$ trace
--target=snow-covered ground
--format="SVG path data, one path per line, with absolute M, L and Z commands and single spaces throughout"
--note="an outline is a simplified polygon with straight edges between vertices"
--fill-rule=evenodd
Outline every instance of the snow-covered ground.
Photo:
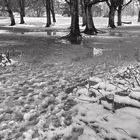
M 94 18 L 96 27 L 105 29 L 107 33 L 95 36 L 86 36 L 81 44 L 75 45 L 61 42 L 60 39 L 55 36 L 51 39 L 52 33 L 47 38 L 45 34 L 41 35 L 45 30 L 46 18 L 33 18 L 25 17 L 26 24 L 24 25 L 17 24 L 15 27 L 9 27 L 9 20 L 8 18 L 0 20 L 0 25 L 5 25 L 0 28 L 0 52 L 5 53 L 8 49 L 9 55 L 16 63 L 10 66 L 0 67 L 0 140 L 86 140 L 140 140 L 140 136 L 139 132 L 140 126 L 140 57 L 140 39 L 140 28 L 136 22 L 136 17 L 131 18 L 125 17 L 124 21 L 132 21 L 133 25 L 113 30 L 107 29 L 107 18 Z M 66 29 L 69 26 L 70 18 L 58 16 L 56 24 L 46 30 Z M 29 34 L 26 34 L 26 29 L 31 29 Z M 19 22 L 18 17 L 15 22 Z

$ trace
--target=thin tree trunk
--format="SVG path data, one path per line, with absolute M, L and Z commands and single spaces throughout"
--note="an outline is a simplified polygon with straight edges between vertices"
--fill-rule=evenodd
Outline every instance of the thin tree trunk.
M 138 22 L 140 22 L 140 11 L 139 9 L 138 16 Z
M 50 0 L 46 0 L 46 8 L 47 22 L 46 27 L 50 27 L 51 23 L 51 17 L 50 13 L 51 7 L 51 1 Z
M 53 21 L 55 24 L 56 21 L 54 9 L 54 4 L 53 0 L 51 0 L 51 12 Z
M 85 35 L 86 34 L 92 35 L 97 33 L 97 31 L 95 27 L 93 22 L 92 11 L 92 6 L 91 5 L 89 6 L 85 6 L 86 20 L 86 27 L 84 31 Z
M 24 23 L 25 11 L 25 5 L 24 0 L 19 0 L 20 14 L 20 24 L 24 24 L 25 22 Z
M 80 0 L 81 6 L 82 19 L 82 26 L 85 26 L 86 24 L 86 14 L 84 8 L 85 10 L 84 1 L 82 0 Z
M 114 18 L 115 18 L 115 14 L 116 8 L 114 6 L 110 6 L 109 17 L 109 27 L 114 28 L 116 28 Z
M 9 14 L 9 15 L 11 22 L 10 26 L 11 26 L 15 25 L 15 21 L 13 13 L 11 9 L 8 10 Z
M 122 7 L 121 4 L 118 8 L 118 13 L 117 11 L 118 15 L 118 23 L 117 21 L 118 26 L 121 26 L 122 24 Z
M 11 1 L 4 0 L 5 5 L 7 8 L 7 10 L 6 10 L 9 14 L 9 15 L 11 22 L 10 26 L 11 26 L 15 25 L 15 21 L 13 13 L 11 9 L 10 2 Z

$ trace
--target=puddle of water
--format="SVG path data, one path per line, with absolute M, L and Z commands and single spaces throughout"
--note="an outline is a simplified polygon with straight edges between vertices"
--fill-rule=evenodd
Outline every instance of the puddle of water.
M 0 34 L 6 34 L 11 33 L 7 30 L 0 30 Z
M 46 31 L 44 32 L 28 32 L 22 33 L 25 35 L 38 36 L 62 36 L 67 35 L 67 32 L 51 31 Z
M 118 38 L 125 38 L 130 37 L 130 34 L 126 33 L 118 32 L 109 32 L 101 35 L 97 35 L 97 37 L 104 38 L 110 38 L 112 39 L 115 38 L 113 39 Z
M 47 36 L 64 36 L 68 34 L 66 31 L 48 31 L 50 30 L 46 31 L 40 31 L 36 32 L 38 31 L 28 32 L 18 32 L 17 30 L 17 32 L 13 30 L 13 31 L 4 30 L 0 30 L 0 34 L 11 34 L 22 35 L 37 36 L 41 37 L 42 35 L 42 37 Z
M 25 45 L 25 42 L 17 41 L 9 41 L 5 40 L 7 41 L 0 41 L 0 47 L 12 46 L 17 45 Z

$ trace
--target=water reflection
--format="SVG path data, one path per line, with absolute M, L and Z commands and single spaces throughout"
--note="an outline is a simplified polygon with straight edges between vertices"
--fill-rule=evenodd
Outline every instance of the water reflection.
M 38 36 L 44 36 L 42 37 L 47 36 L 63 36 L 67 34 L 69 32 L 63 31 L 54 31 L 56 30 L 52 31 L 54 30 L 40 31 L 30 31 L 32 32 L 28 31 L 20 31 L 22 30 L 18 31 L 18 29 L 16 30 L 0 30 L 0 34 L 10 34 L 23 35 Z
M 128 37 L 131 36 L 127 33 L 122 32 L 124 33 L 121 32 L 108 32 L 108 36 L 123 37 Z
M 0 30 L 0 34 L 10 34 L 23 35 L 37 37 L 61 37 L 66 36 L 69 32 L 69 30 L 46 30 L 38 29 L 40 30 L 35 29 L 31 31 L 29 30 L 24 31 L 24 29 L 13 28 L 15 29 L 14 30 L 10 28 L 11 29 L 7 29 L 5 28 Z M 85 38 L 85 40 L 88 39 L 88 42 L 91 38 L 92 40 L 92 42 L 99 42 L 100 37 L 101 38 L 106 39 L 115 38 L 113 39 L 120 38 L 134 37 L 138 37 L 138 35 L 129 34 L 126 32 L 113 31 L 109 31 L 101 34 L 100 33 L 95 36 L 94 34 L 94 36 L 88 35 L 90 36 L 82 34 L 83 38 Z M 55 42 L 58 42 L 64 44 L 79 44 L 83 46 L 84 45 L 88 46 L 84 43 L 84 39 L 82 41 L 82 37 L 78 37 L 80 38 L 72 38 L 68 39 L 64 38 L 60 39 L 60 38 Z

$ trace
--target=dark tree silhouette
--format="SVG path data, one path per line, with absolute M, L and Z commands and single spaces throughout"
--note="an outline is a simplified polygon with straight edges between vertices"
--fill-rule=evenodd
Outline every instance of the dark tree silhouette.
M 84 0 L 84 8 L 85 12 L 86 22 L 85 23 L 86 27 L 84 31 L 85 34 L 93 35 L 97 33 L 98 32 L 94 25 L 92 13 L 92 5 L 96 4 L 100 2 L 104 2 L 106 0 L 91 0 L 93 1 L 89 0 Z
M 50 27 L 51 23 L 51 14 L 50 16 L 51 12 L 50 14 L 51 8 L 51 0 L 45 0 L 46 4 L 45 2 L 46 11 L 47 19 L 46 27 Z
M 124 0 L 120 0 L 120 3 L 119 3 L 117 12 L 118 16 L 118 20 L 117 25 L 120 26 L 122 25 L 122 9 Z
M 140 22 L 140 11 L 139 9 L 138 16 L 138 22 Z
M 78 3 L 79 5 L 79 0 L 71 0 L 71 11 L 72 9 L 71 16 L 71 27 L 69 35 L 66 36 L 67 39 L 72 43 L 79 43 L 81 40 L 81 36 L 79 26 L 79 8 Z
M 138 22 L 140 22 L 140 0 L 138 0 L 139 5 L 138 3 L 139 10 L 138 13 Z
M 118 10 L 117 8 L 118 18 L 118 23 L 117 21 L 118 26 L 121 26 L 122 24 L 122 10 L 132 2 L 132 0 L 130 0 L 125 3 L 124 4 L 124 0 L 120 0 L 118 4 Z
M 92 3 L 91 5 L 89 0 L 84 0 L 84 7 L 86 18 L 86 24 L 85 22 L 86 26 L 86 27 L 84 31 L 85 34 L 90 34 L 90 35 L 98 33 L 97 32 L 97 31 L 95 27 L 93 22 L 92 9 Z
M 51 0 L 51 12 L 53 21 L 55 24 L 56 21 L 54 9 L 54 2 L 55 1 Z
M 116 10 L 117 10 L 118 4 L 119 3 L 118 0 L 108 0 L 107 3 L 107 4 L 109 7 L 109 19 L 108 26 L 112 28 L 116 28 L 114 19 Z
M 44 1 L 43 1 L 46 8 L 47 21 L 46 26 L 46 27 L 50 27 L 51 23 L 51 13 L 52 15 L 53 22 L 56 22 L 55 14 L 54 9 L 54 5 L 53 0 L 46 0 Z
M 19 4 L 20 12 L 20 24 L 24 24 L 25 22 L 24 23 L 25 11 L 25 1 L 23 0 L 19 0 Z
M 9 0 L 4 0 L 4 3 L 7 9 L 6 11 L 10 14 L 9 15 L 11 22 L 10 26 L 11 26 L 15 25 L 15 21 L 13 13 L 11 6 L 11 2 L 13 1 Z
M 82 26 L 85 26 L 86 24 L 86 16 L 85 9 L 84 0 L 80 0 L 81 8 L 82 21 Z
M 71 18 L 71 24 L 69 28 L 71 29 L 72 25 L 72 11 L 73 13 L 72 8 L 72 0 L 65 0 L 66 2 L 69 6 Z
M 109 21 L 108 26 L 112 28 L 116 28 L 114 20 L 116 10 L 118 13 L 118 26 L 121 26 L 122 24 L 121 17 L 122 19 L 122 10 L 133 1 L 131 0 L 130 0 L 126 3 L 124 5 L 124 0 L 107 0 L 106 2 L 109 7 Z

